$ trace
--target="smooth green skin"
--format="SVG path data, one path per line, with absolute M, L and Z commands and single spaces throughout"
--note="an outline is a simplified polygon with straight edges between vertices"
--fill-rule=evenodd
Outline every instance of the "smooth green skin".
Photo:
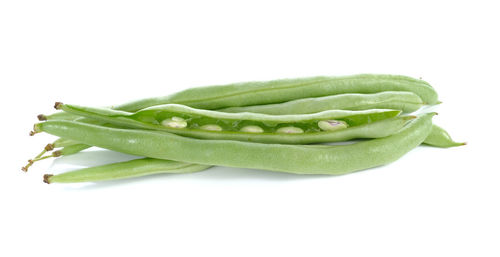
M 83 144 L 77 143 L 79 144 L 69 145 L 64 147 L 60 150 L 59 151 L 61 155 L 68 155 L 75 154 L 91 147 L 90 145 Z
M 111 180 L 130 178 L 163 173 L 190 173 L 204 170 L 212 167 L 207 165 L 192 164 L 173 161 L 148 158 L 142 158 L 129 161 L 116 163 L 93 167 L 81 169 L 55 175 L 45 175 L 43 180 L 47 183 L 66 183 L 87 182 L 91 182 Z
M 403 126 L 408 117 L 404 117 L 380 123 L 380 122 L 397 116 L 401 111 L 391 110 L 343 111 L 337 110 L 305 115 L 271 115 L 248 113 L 227 113 L 195 109 L 180 105 L 166 105 L 145 109 L 136 113 L 129 113 L 108 109 L 75 106 L 64 104 L 62 110 L 125 127 L 159 130 L 190 137 L 205 139 L 220 139 L 268 143 L 304 144 L 342 141 L 357 138 L 372 138 L 383 137 L 393 134 Z M 173 116 L 184 117 L 190 122 L 190 117 L 197 117 L 197 121 L 203 122 L 206 117 L 206 124 L 216 123 L 226 129 L 225 131 L 210 131 L 199 129 L 200 124 L 189 128 L 172 128 L 159 125 L 164 118 Z M 317 126 L 319 120 L 344 120 L 354 126 L 345 129 L 334 131 L 321 131 Z M 242 132 L 237 128 L 229 127 L 242 120 L 246 121 L 239 124 L 248 125 L 258 125 L 264 128 L 265 133 L 254 133 Z M 304 128 L 307 133 L 294 134 L 276 133 L 277 128 L 290 125 Z M 280 122 L 284 126 L 277 126 Z M 263 127 L 267 125 L 275 127 Z M 228 132 L 228 128 L 234 130 Z
M 68 155 L 73 154 L 79 152 L 78 149 L 84 150 L 92 146 L 87 146 L 76 141 L 63 138 L 59 138 L 52 143 L 54 148 L 65 148 L 60 151 L 62 155 Z M 90 119 L 83 118 L 82 116 L 66 112 L 57 112 L 51 115 L 43 116 L 48 120 L 60 120 L 77 121 L 84 122 L 97 125 L 109 125 L 103 122 Z
M 73 140 L 66 139 L 62 138 L 60 138 L 56 140 L 52 143 L 55 149 L 56 148 L 57 148 L 69 146 L 79 144 L 79 143 Z
M 432 105 L 438 103 L 438 97 L 436 91 L 425 81 L 404 76 L 396 75 L 362 74 L 358 75 L 331 77 L 324 76 L 305 78 L 275 80 L 271 81 L 237 83 L 225 85 L 192 88 L 168 96 L 143 99 L 114 107 L 114 109 L 129 111 L 136 111 L 150 106 L 175 103 L 202 109 L 219 109 L 229 107 L 245 106 L 280 103 L 303 98 L 318 97 L 350 93 L 377 93 L 387 91 L 403 91 L 412 92 L 419 96 L 426 104 Z
M 80 116 L 65 112 L 58 112 L 48 115 L 40 115 L 42 116 L 47 120 L 75 120 L 79 118 L 80 118 Z
M 453 141 L 451 137 L 446 130 L 436 125 L 433 125 L 432 128 L 431 132 L 428 136 L 423 143 L 431 146 L 445 148 L 460 146 L 464 145 L 467 143 Z
M 226 140 L 203 140 L 184 137 L 164 132 L 110 128 L 69 121 L 49 121 L 35 125 L 35 131 L 43 131 L 57 136 L 116 151 L 146 157 L 209 165 L 260 169 L 300 174 L 323 174 L 338 175 L 383 165 L 394 161 L 423 142 L 431 130 L 433 113 L 428 113 L 415 119 L 397 133 L 391 136 L 356 143 L 348 145 L 314 145 L 314 146 L 254 143 Z
M 231 107 L 220 109 L 218 111 L 235 113 L 238 112 L 246 112 L 270 114 L 274 115 L 293 114 L 303 114 L 314 113 L 329 110 L 355 110 L 378 109 L 394 109 L 401 110 L 406 113 L 413 112 L 417 110 L 424 105 L 420 97 L 414 93 L 408 92 L 389 91 L 372 94 L 344 94 L 294 100 L 283 103 L 240 107 Z
M 58 138 L 53 144 L 54 148 L 63 148 L 60 150 L 58 150 L 58 155 L 70 155 L 75 154 L 91 147 L 91 146 L 83 144 L 73 140 L 62 138 Z M 69 113 L 66 114 L 70 115 L 67 117 L 73 117 L 73 119 L 54 119 L 57 120 L 69 120 L 74 121 L 85 122 L 91 124 L 108 126 L 109 127 L 113 127 L 113 125 L 107 124 L 103 122 L 85 118 L 82 118 L 81 116 Z M 60 112 L 58 114 L 67 113 L 65 112 Z M 59 117 L 64 117 L 63 115 L 59 115 Z M 51 118 L 47 120 L 52 120 Z

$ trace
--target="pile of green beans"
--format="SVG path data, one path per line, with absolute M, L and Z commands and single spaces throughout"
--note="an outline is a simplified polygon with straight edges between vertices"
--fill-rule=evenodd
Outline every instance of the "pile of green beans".
M 56 102 L 55 108 L 61 111 L 48 115 L 38 115 L 40 122 L 35 124 L 31 135 L 44 132 L 60 138 L 48 145 L 22 169 L 26 171 L 34 162 L 52 157 L 74 154 L 93 146 L 144 157 L 136 160 L 87 168 L 54 175 L 44 174 L 44 183 L 64 183 L 87 182 L 128 178 L 160 173 L 183 173 L 201 171 L 213 166 L 250 168 L 298 174 L 319 174 L 340 175 L 387 164 L 396 160 L 412 149 L 422 144 L 444 148 L 463 145 L 452 140 L 445 130 L 432 123 L 433 113 L 414 113 L 422 107 L 439 104 L 437 92 L 425 81 L 404 76 L 393 75 L 362 74 L 342 77 L 317 77 L 241 83 L 192 88 L 168 96 L 144 99 L 120 105 L 100 108 L 67 104 Z M 338 145 L 329 143 L 356 140 Z

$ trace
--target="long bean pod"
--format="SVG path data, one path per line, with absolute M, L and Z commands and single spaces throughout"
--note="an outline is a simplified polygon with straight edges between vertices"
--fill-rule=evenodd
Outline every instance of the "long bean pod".
M 143 158 L 122 162 L 109 164 L 76 170 L 55 175 L 49 174 L 44 175 L 44 182 L 49 183 L 65 183 L 90 182 L 110 180 L 137 177 L 155 174 L 166 173 L 189 173 L 204 170 L 212 167 L 208 165 L 192 164 L 166 160 L 147 158 Z
M 375 123 L 398 116 L 399 110 L 375 110 L 356 111 L 334 110 L 311 114 L 289 115 L 273 115 L 249 113 L 228 113 L 196 109 L 181 105 L 171 104 L 147 108 L 135 113 L 131 113 L 103 108 L 97 108 L 60 104 L 58 107 L 65 111 L 125 127 L 160 130 L 185 136 L 207 139 L 223 139 L 270 143 L 313 143 L 332 142 L 351 139 L 355 136 L 366 138 L 387 136 L 401 128 L 407 118 L 403 117 L 401 119 L 379 124 Z M 367 126 L 373 122 L 374 126 Z
M 282 103 L 246 106 L 240 107 L 230 107 L 217 110 L 219 111 L 236 113 L 237 112 L 246 112 L 270 114 L 276 115 L 291 114 L 304 114 L 320 112 L 327 110 L 356 110 L 379 109 L 396 109 L 405 112 L 412 112 L 417 110 L 425 104 L 420 97 L 412 92 L 396 91 L 388 91 L 371 94 L 344 94 L 319 97 L 298 99 Z
M 192 88 L 168 96 L 149 98 L 115 106 L 115 109 L 127 111 L 136 111 L 150 106 L 174 103 L 181 104 L 200 109 L 216 109 L 232 107 L 279 103 L 304 98 L 353 93 L 377 93 L 387 91 L 401 91 L 412 92 L 419 96 L 426 104 L 436 104 L 438 100 L 436 91 L 425 81 L 403 76 L 395 75 L 361 74 L 357 75 L 332 77 L 322 76 L 316 77 L 267 81 L 237 83 L 225 85 Z
M 184 137 L 164 132 L 140 130 L 110 128 L 69 121 L 51 121 L 35 124 L 34 128 L 36 132 L 46 132 L 60 137 L 72 139 L 83 143 L 125 153 L 147 157 L 208 165 L 216 165 L 260 169 L 302 174 L 326 174 L 339 175 L 382 165 L 396 160 L 409 151 L 423 142 L 431 130 L 433 112 L 421 116 L 411 122 L 396 134 L 384 138 L 374 139 L 348 145 L 318 146 L 312 146 L 255 143 L 224 140 L 203 140 Z

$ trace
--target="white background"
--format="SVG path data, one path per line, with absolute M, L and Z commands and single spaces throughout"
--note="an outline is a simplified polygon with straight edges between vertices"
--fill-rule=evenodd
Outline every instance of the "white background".
M 500 57 L 498 33 L 500 21 L 495 1 L 346 1 L 342 4 L 331 1 L 247 1 L 183 1 L 175 4 L 164 1 L 2 1 L 0 5 L 0 72 L 2 127 L 0 206 L 0 256 L 84 256 L 118 255 L 171 256 L 500 256 L 500 229 L 498 143 L 498 97 Z M 116 104 L 144 97 L 166 95 L 189 87 L 245 81 L 324 75 L 346 75 L 358 73 L 388 73 L 421 77 L 435 87 L 443 102 L 434 121 L 448 130 L 456 140 L 469 142 L 467 146 L 451 149 L 419 147 L 392 164 L 341 177 L 301 176 L 243 169 L 219 168 L 196 174 L 155 176 L 114 182 L 69 185 L 41 183 L 42 174 L 129 158 L 118 154 L 95 152 L 36 164 L 26 175 L 19 168 L 54 138 L 48 135 L 27 136 L 38 113 L 51 113 L 54 101 L 95 106 Z

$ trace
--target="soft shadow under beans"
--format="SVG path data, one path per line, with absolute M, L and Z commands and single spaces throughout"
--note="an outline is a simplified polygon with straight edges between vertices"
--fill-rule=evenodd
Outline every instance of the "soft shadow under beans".
M 140 177 L 106 181 L 80 183 L 72 184 L 76 186 L 67 187 L 70 190 L 90 190 L 131 185 L 138 183 L 152 182 L 159 183 L 163 182 L 167 183 L 182 180 L 186 182 L 198 183 L 203 182 L 212 183 L 218 181 L 225 181 L 240 182 L 244 181 L 271 182 L 286 183 L 292 181 L 318 179 L 324 179 L 326 176 L 331 178 L 336 176 L 322 175 L 302 175 L 285 173 L 259 170 L 225 167 L 214 167 L 200 172 L 184 174 L 157 174 Z

